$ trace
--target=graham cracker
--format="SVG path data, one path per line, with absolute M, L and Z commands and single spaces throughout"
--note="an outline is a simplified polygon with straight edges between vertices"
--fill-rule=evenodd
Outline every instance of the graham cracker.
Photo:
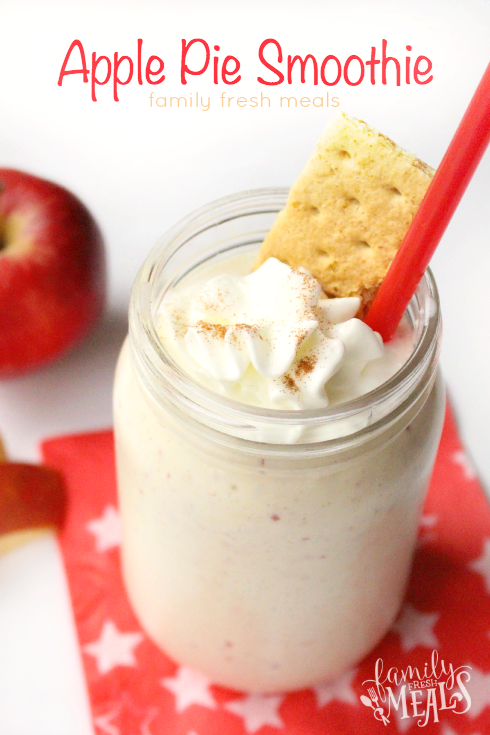
M 329 297 L 357 296 L 361 298 L 361 315 L 367 311 L 410 224 L 424 196 L 434 173 L 433 169 L 364 122 L 340 113 L 329 124 L 299 177 L 291 188 L 285 209 L 281 211 L 261 247 L 255 267 L 259 266 L 269 257 L 275 257 L 294 268 L 305 267 L 316 277 Z

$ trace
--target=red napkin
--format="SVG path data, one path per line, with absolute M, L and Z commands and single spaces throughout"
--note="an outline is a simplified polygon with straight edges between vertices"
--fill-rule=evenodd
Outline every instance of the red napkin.
M 457 435 L 454 419 L 448 408 L 440 447 L 420 529 L 420 538 L 405 604 L 395 625 L 380 644 L 358 667 L 334 682 L 286 695 L 264 696 L 240 693 L 212 685 L 201 673 L 179 666 L 167 657 L 144 635 L 128 603 L 122 584 L 119 561 L 120 530 L 115 487 L 113 435 L 108 431 L 51 439 L 41 445 L 45 462 L 62 470 L 67 480 L 70 500 L 68 517 L 60 541 L 68 578 L 89 693 L 96 735 L 333 735 L 384 733 L 422 733 L 426 735 L 490 735 L 490 507 Z M 388 673 L 406 677 L 396 682 L 383 681 Z M 375 671 L 382 661 L 383 671 L 376 681 Z

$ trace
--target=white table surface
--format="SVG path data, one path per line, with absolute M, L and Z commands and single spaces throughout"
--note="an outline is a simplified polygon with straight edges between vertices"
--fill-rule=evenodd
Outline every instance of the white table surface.
M 333 110 L 327 109 L 219 109 L 218 99 L 223 89 L 204 79 L 191 83 L 185 91 L 213 96 L 210 111 L 149 109 L 148 87 L 123 86 L 119 103 L 112 102 L 109 89 L 99 89 L 99 102 L 91 103 L 87 86 L 73 76 L 61 89 L 56 83 L 63 58 L 73 38 L 80 38 L 89 53 L 136 53 L 136 38 L 144 38 L 145 49 L 166 59 L 166 94 L 183 94 L 177 69 L 181 38 L 203 37 L 241 58 L 244 72 L 239 92 L 245 96 L 257 94 L 257 49 L 263 38 L 276 37 L 286 53 L 369 57 L 370 47 L 387 38 L 391 52 L 403 58 L 406 43 L 433 60 L 434 82 L 425 86 L 364 85 L 336 88 L 343 109 L 368 121 L 436 167 L 489 60 L 490 6 L 486 0 L 444 1 L 302 2 L 300 15 L 290 2 L 192 3 L 151 2 L 111 2 L 0 0 L 0 166 L 19 168 L 57 181 L 76 192 L 92 210 L 104 231 L 109 261 L 109 297 L 106 317 L 85 343 L 58 363 L 27 376 L 0 384 L 0 430 L 12 458 L 35 461 L 41 437 L 111 426 L 111 385 L 115 361 L 126 330 L 126 310 L 131 284 L 139 265 L 159 235 L 179 218 L 211 199 L 248 188 L 291 184 Z M 5 735 L 87 735 L 92 734 L 85 687 L 62 563 L 53 538 L 45 538 L 0 557 L 0 734 Z M 432 263 L 441 293 L 445 329 L 442 365 L 467 449 L 486 487 L 490 487 L 490 454 L 488 447 L 490 332 L 488 325 L 490 266 L 490 155 L 488 151 Z M 280 94 L 316 96 L 326 90 L 296 83 L 288 89 L 268 89 L 274 103 Z

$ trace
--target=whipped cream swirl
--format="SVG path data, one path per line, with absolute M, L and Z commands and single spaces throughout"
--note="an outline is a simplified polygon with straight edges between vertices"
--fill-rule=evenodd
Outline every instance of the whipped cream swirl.
M 171 340 L 173 356 L 187 372 L 209 388 L 241 402 L 269 408 L 288 409 L 309 409 L 322 407 L 354 398 L 376 387 L 394 373 L 404 362 L 385 348 L 379 335 L 355 317 L 360 305 L 358 297 L 330 299 L 325 296 L 318 281 L 307 272 L 295 270 L 271 257 L 259 269 L 247 275 L 222 273 L 205 282 L 182 283 L 167 293 L 161 305 L 161 336 L 167 345 Z

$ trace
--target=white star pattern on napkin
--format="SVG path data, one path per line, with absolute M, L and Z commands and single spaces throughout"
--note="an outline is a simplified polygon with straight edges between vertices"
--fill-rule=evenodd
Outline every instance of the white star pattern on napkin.
M 283 728 L 284 724 L 279 715 L 278 710 L 284 699 L 284 695 L 267 695 L 251 694 L 241 699 L 232 701 L 226 704 L 224 708 L 243 719 L 245 729 L 247 733 L 253 734 L 266 725 L 278 728 Z
M 458 733 L 450 727 L 446 725 L 443 725 L 442 730 L 442 734 L 440 735 L 458 735 Z M 479 735 L 481 734 L 474 732 L 476 733 L 472 733 L 472 735 Z
M 115 547 L 120 546 L 121 542 L 121 525 L 119 513 L 113 505 L 107 505 L 104 509 L 102 516 L 86 523 L 86 529 L 96 538 L 96 551 L 103 552 Z
M 113 724 L 113 719 L 121 714 L 124 709 L 124 704 L 122 704 L 114 710 L 105 714 L 94 717 L 94 724 L 99 731 L 105 735 L 121 735 L 120 728 Z M 140 722 L 137 735 L 153 735 L 150 729 L 150 725 L 160 712 L 157 708 L 153 707 L 146 710 L 145 718 Z M 135 713 L 134 705 L 129 708 L 129 712 Z M 127 699 L 123 693 L 121 700 Z
M 404 733 L 415 723 L 411 716 L 407 718 L 403 718 L 403 712 L 401 704 L 399 709 L 392 708 L 389 717 L 391 721 L 395 721 L 397 728 L 399 732 Z M 407 708 L 409 715 L 412 713 L 408 709 L 409 703 L 407 700 Z
M 120 729 L 113 724 L 112 725 L 112 721 L 119 713 L 119 709 L 117 709 L 104 715 L 94 717 L 94 724 L 96 728 L 106 735 L 120 735 Z
M 467 455 L 464 451 L 456 451 L 451 455 L 451 459 L 454 463 L 459 465 L 463 472 L 464 476 L 466 480 L 472 480 L 476 479 L 476 474 L 474 469 Z
M 102 675 L 107 673 L 117 666 L 135 666 L 137 662 L 134 655 L 134 649 L 144 638 L 143 634 L 138 632 L 130 633 L 132 632 L 124 633 L 120 632 L 112 621 L 109 620 L 104 622 L 100 636 L 98 640 L 83 646 L 83 651 L 96 658 L 98 671 Z
M 440 616 L 436 613 L 422 613 L 407 603 L 403 609 L 401 614 L 391 629 L 400 635 L 402 651 L 406 652 L 418 646 L 423 646 L 434 649 L 438 648 L 439 642 L 432 629 Z
M 210 681 L 201 673 L 186 667 L 178 667 L 175 677 L 167 677 L 161 680 L 160 684 L 174 694 L 175 698 L 175 708 L 177 713 L 181 712 L 191 705 L 195 704 L 207 707 L 212 709 L 216 708 L 216 703 L 209 689 L 210 685 Z
M 420 522 L 420 527 L 425 529 L 426 528 L 433 528 L 436 524 L 438 519 L 436 515 L 434 514 L 426 514 L 421 517 Z
M 471 706 L 466 714 L 473 719 L 479 716 L 486 707 L 490 706 L 490 673 L 485 673 L 471 663 L 466 665 L 471 668 L 469 681 L 465 682 L 465 686 L 469 693 L 471 700 Z
M 313 687 L 318 707 L 320 708 L 335 700 L 356 705 L 359 703 L 358 697 L 352 687 L 352 682 L 358 670 L 350 670 L 332 682 L 319 684 Z
M 477 572 L 482 575 L 485 583 L 486 590 L 490 595 L 490 539 L 485 539 L 483 546 L 483 552 L 477 559 L 470 562 L 468 566 L 472 570 Z
M 435 540 L 436 536 L 432 529 L 436 526 L 438 519 L 435 514 L 426 514 L 421 517 L 419 527 L 419 532 L 418 545 L 421 546 L 434 540 Z
M 139 735 L 152 735 L 150 730 L 150 726 L 153 721 L 157 716 L 160 711 L 156 708 L 150 708 L 147 712 L 145 718 L 140 724 L 140 731 Z

